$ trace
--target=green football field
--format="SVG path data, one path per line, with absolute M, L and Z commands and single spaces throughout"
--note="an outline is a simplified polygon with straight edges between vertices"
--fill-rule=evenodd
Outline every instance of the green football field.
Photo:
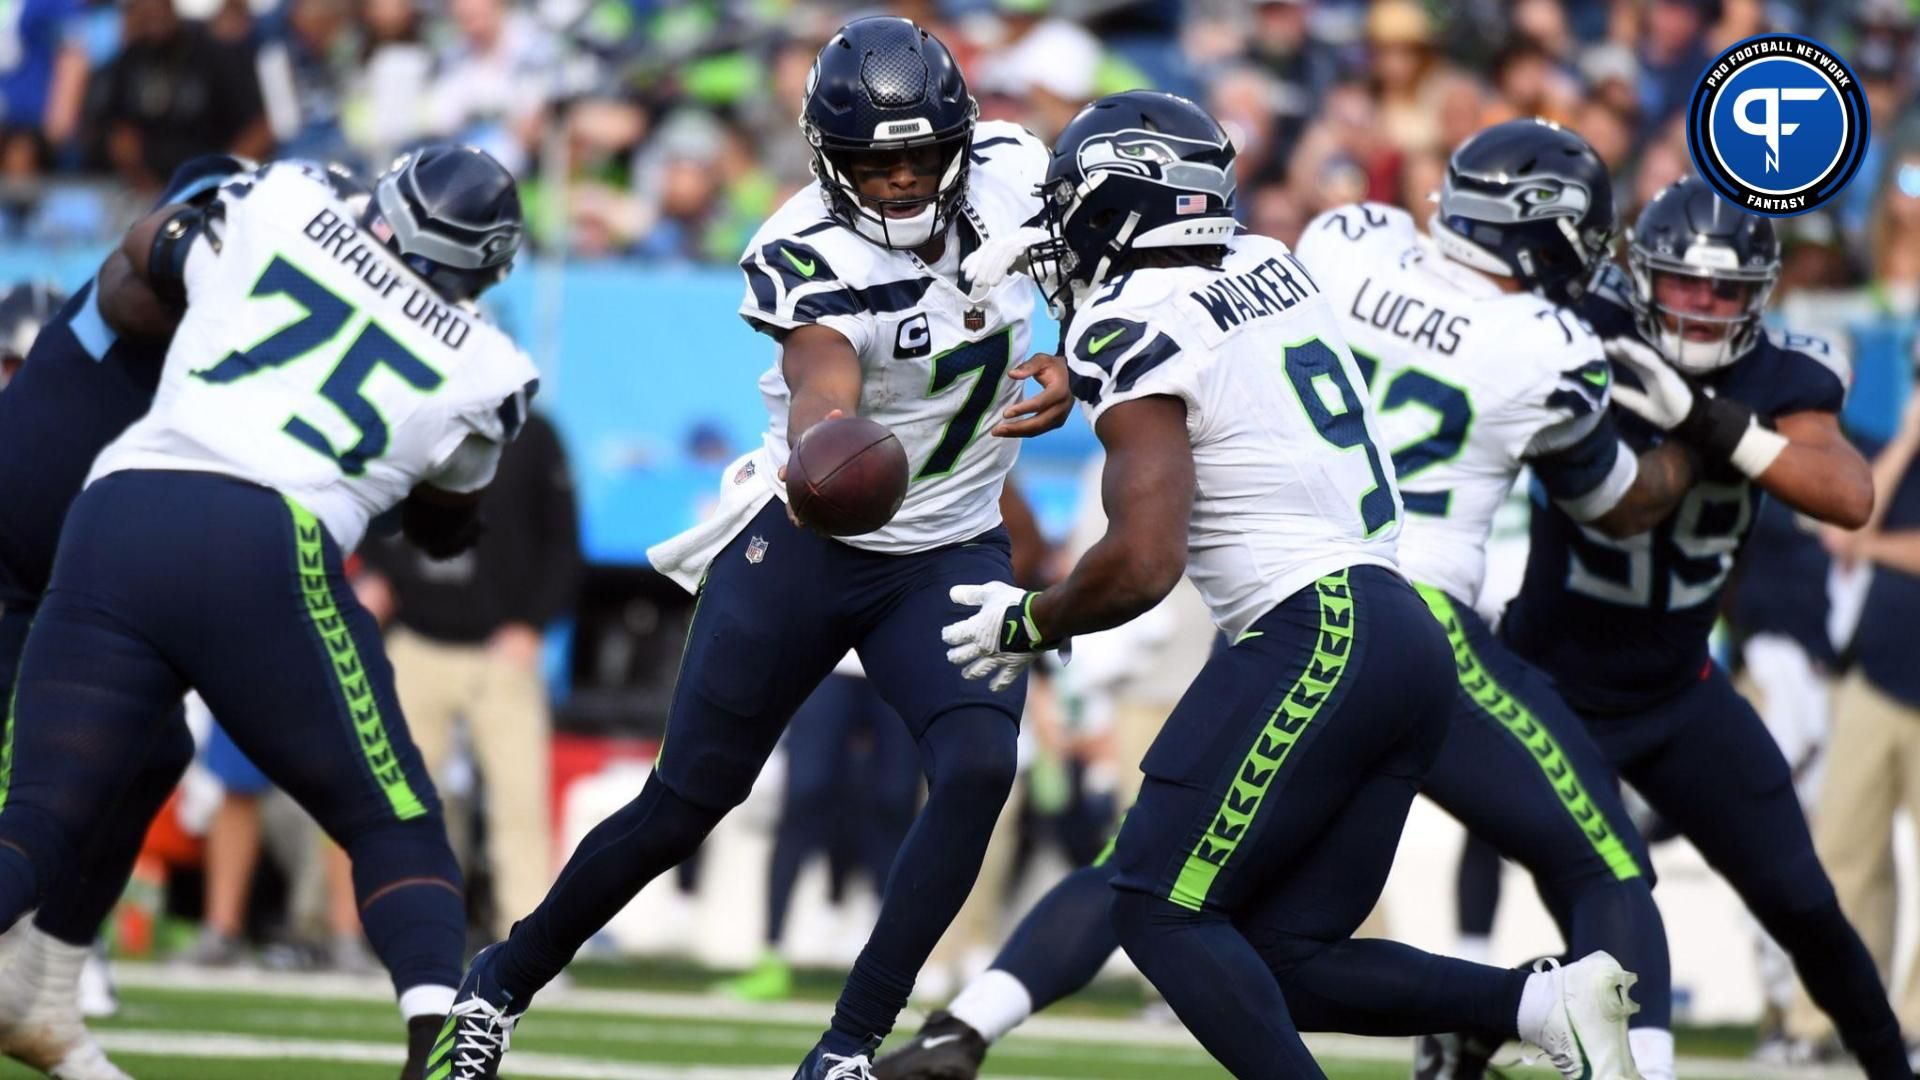
M 244 972 L 206 973 L 135 967 L 122 972 L 123 1012 L 96 1027 L 115 1060 L 140 1080 L 394 1080 L 403 1057 L 399 1022 L 384 985 L 377 980 L 287 976 Z M 831 1005 L 821 1000 L 755 1006 L 686 991 L 574 990 L 543 999 L 516 1035 L 505 1077 L 562 1080 L 786 1080 L 817 1034 Z M 1110 1008 L 1040 1019 L 993 1051 L 985 1075 L 1005 1080 L 1069 1078 L 1116 1080 L 1200 1080 L 1224 1075 L 1177 1026 L 1141 1020 L 1135 1010 Z M 1337 1080 L 1401 1080 L 1409 1074 L 1408 1041 L 1336 1038 L 1313 1041 L 1325 1068 Z M 1788 1074 L 1753 1070 L 1736 1060 L 1687 1058 L 1679 1075 L 1758 1080 Z M 1552 1071 L 1522 1067 L 1504 1073 L 1519 1080 L 1546 1080 Z M 0 1079 L 28 1078 L 37 1074 L 0 1063 Z M 1850 1075 L 1801 1071 L 1795 1077 Z

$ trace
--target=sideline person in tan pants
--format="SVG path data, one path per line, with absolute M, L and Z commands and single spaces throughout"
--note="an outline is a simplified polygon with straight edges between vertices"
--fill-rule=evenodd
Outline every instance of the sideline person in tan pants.
M 1842 909 L 1858 931 L 1886 979 L 1897 968 L 1892 955 L 1899 902 L 1893 847 L 1895 814 L 1920 815 L 1920 664 L 1914 664 L 1913 631 L 1920 618 L 1920 469 L 1913 458 L 1920 445 L 1920 398 L 1908 404 L 1899 432 L 1874 461 L 1876 505 L 1868 525 L 1855 533 L 1830 531 L 1822 537 L 1841 564 L 1870 566 L 1873 575 L 1851 647 L 1854 665 L 1836 692 L 1827 770 L 1814 827 L 1815 848 L 1833 881 Z M 1896 1013 L 1912 1049 L 1920 1035 L 1920 964 L 1915 964 L 1904 992 L 1895 992 Z M 1830 1037 L 1831 1025 L 1801 995 L 1788 1022 L 1790 1033 L 1807 1044 Z

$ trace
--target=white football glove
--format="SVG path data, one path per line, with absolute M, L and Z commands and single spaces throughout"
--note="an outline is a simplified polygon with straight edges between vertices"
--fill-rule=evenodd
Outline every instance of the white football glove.
M 980 608 L 975 614 L 943 628 L 942 639 L 952 647 L 946 655 L 950 662 L 963 668 L 963 676 L 970 680 L 991 677 L 990 690 L 999 691 L 1015 682 L 1045 648 L 1029 611 L 1032 597 L 1039 595 L 1000 581 L 973 585 L 960 585 L 950 588 L 950 598 L 956 603 Z
M 971 284 L 970 299 L 978 301 L 1013 274 L 1029 272 L 1028 257 L 1030 248 L 1051 238 L 1051 233 L 1045 228 L 1027 225 L 1002 236 L 991 237 L 961 262 L 961 270 Z
M 1611 400 L 1663 430 L 1671 431 L 1685 420 L 1694 407 L 1695 392 L 1683 375 L 1665 361 L 1655 349 L 1633 338 L 1619 337 L 1604 340 L 1604 351 L 1608 358 L 1633 372 L 1643 387 L 1638 389 L 1617 380 L 1611 389 Z
M 1610 392 L 1613 401 L 1685 443 L 1710 460 L 1726 462 L 1751 478 L 1759 478 L 1790 443 L 1744 403 L 1696 389 L 1652 347 L 1630 338 L 1615 338 L 1604 341 L 1606 355 L 1634 373 L 1643 387 L 1635 389 L 1617 381 Z

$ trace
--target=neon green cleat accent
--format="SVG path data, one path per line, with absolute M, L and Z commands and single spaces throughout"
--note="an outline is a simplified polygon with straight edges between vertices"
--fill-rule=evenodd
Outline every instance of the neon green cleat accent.
M 767 1002 L 784 1000 L 792 996 L 793 984 L 791 967 L 776 951 L 766 951 L 754 967 L 736 977 L 716 984 L 715 990 L 744 1002 Z

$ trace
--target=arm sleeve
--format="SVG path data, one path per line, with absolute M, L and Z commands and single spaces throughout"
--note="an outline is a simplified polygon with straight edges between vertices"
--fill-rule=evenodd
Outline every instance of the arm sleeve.
M 1544 448 L 1527 459 L 1546 492 L 1578 522 L 1589 522 L 1611 510 L 1632 486 L 1638 474 L 1637 456 L 1622 442 L 1608 412 L 1602 411 L 1572 419 L 1540 432 L 1536 439 Z
M 1567 350 L 1568 359 L 1533 391 L 1525 411 L 1533 428 L 1522 454 L 1549 495 L 1577 521 L 1590 521 L 1613 509 L 1637 478 L 1637 456 L 1622 444 L 1609 410 L 1612 368 L 1589 324 L 1557 310 L 1543 311 L 1538 328 L 1547 336 L 1541 346 Z
M 756 330 L 778 337 L 803 325 L 823 325 L 838 332 L 850 342 L 857 353 L 864 353 L 873 340 L 875 323 L 865 291 L 839 278 L 819 250 L 801 238 L 779 238 L 751 246 L 740 263 L 747 289 L 738 313 Z

